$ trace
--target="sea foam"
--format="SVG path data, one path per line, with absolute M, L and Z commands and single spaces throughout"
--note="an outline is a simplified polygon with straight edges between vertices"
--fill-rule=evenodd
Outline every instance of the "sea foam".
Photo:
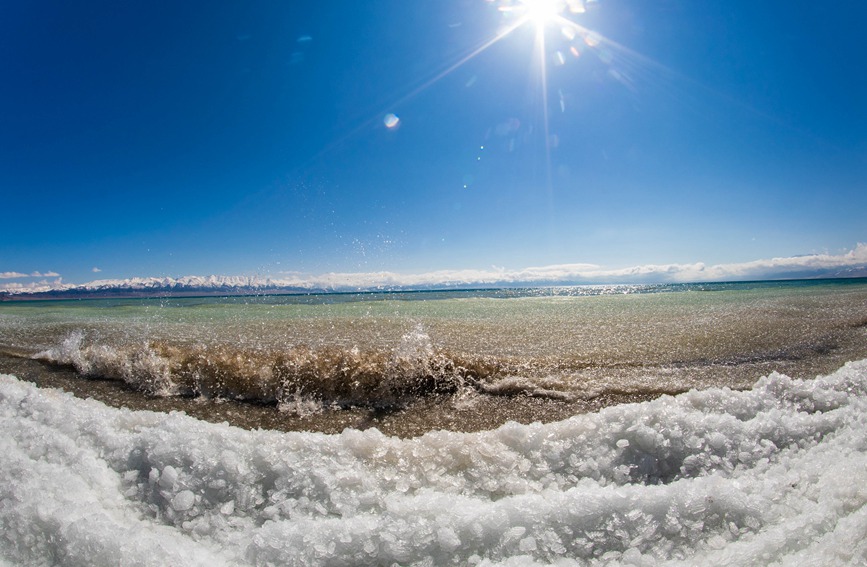
M 713 389 L 611 408 L 552 424 L 508 425 L 481 433 L 430 432 L 416 439 L 388 438 L 376 430 L 347 430 L 338 435 L 252 431 L 198 421 L 185 415 L 115 409 L 54 390 L 39 389 L 11 376 L 0 376 L 0 563 L 84 565 L 361 565 L 551 565 L 751 565 L 755 564 L 818 565 L 865 564 L 867 554 L 867 361 L 852 362 L 829 376 L 801 382 L 776 373 L 761 379 L 749 392 Z

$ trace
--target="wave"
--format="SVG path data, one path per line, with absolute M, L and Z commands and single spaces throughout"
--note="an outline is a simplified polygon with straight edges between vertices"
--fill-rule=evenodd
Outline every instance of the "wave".
M 364 350 L 331 345 L 319 347 L 297 346 L 278 351 L 242 350 L 218 346 L 181 347 L 158 342 L 118 346 L 89 342 L 82 331 L 73 332 L 57 346 L 34 355 L 33 359 L 71 367 L 85 377 L 122 381 L 135 389 L 152 396 L 197 396 L 277 404 L 281 410 L 303 415 L 329 408 L 367 407 L 379 409 L 398 408 L 427 397 L 459 394 L 468 391 L 504 396 L 520 395 L 563 400 L 573 399 L 576 394 L 563 379 L 552 375 L 545 365 L 525 361 L 459 356 L 435 348 L 429 336 L 419 327 L 403 336 L 398 344 L 390 350 Z
M 867 558 L 867 361 L 860 360 L 816 380 L 798 380 L 771 373 L 748 391 L 712 389 L 614 407 L 551 424 L 507 424 L 494 430 L 472 434 L 435 431 L 414 439 L 388 438 L 375 429 L 333 435 L 246 430 L 198 421 L 184 415 L 114 409 L 58 391 L 39 389 L 8 376 L 0 376 L 0 514 L 0 557 L 13 564 L 354 565 L 625 565 L 864 565 Z

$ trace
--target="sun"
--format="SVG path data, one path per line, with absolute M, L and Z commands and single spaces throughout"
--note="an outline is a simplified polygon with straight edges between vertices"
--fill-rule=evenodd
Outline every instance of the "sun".
M 543 27 L 549 24 L 562 23 L 571 24 L 571 22 L 562 15 L 567 12 L 571 14 L 581 14 L 585 12 L 585 0 L 518 0 L 517 2 L 511 5 L 511 10 L 521 14 L 522 21 L 532 23 L 539 27 Z M 596 0 L 586 0 L 588 2 L 592 2 Z
M 564 65 L 569 55 L 577 59 L 588 49 L 593 50 L 606 39 L 575 21 L 576 16 L 580 18 L 591 6 L 597 4 L 599 0 L 484 0 L 503 15 L 498 31 L 449 63 L 393 102 L 390 107 L 395 107 L 415 96 L 509 36 L 521 28 L 532 28 L 534 38 L 533 49 L 538 80 L 542 130 L 548 162 L 547 167 L 550 186 L 550 151 L 553 138 L 549 130 L 548 64 Z M 386 128 L 392 130 L 398 128 L 400 119 L 389 109 L 378 115 Z M 557 37 L 565 38 L 568 47 L 555 50 L 553 54 L 548 52 L 548 34 L 554 42 Z M 560 109 L 565 112 L 564 100 L 561 92 Z
M 538 26 L 542 26 L 555 21 L 559 19 L 560 15 L 565 9 L 567 5 L 566 0 L 521 0 L 522 10 L 526 19 Z

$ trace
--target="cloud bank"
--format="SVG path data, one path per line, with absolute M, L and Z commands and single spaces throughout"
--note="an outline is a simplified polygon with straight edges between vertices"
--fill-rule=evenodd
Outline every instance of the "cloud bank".
M 0 284 L 0 292 L 11 294 L 25 294 L 80 291 L 84 293 L 121 291 L 156 292 L 176 292 L 200 290 L 239 291 L 340 291 L 441 288 L 483 286 L 497 287 L 593 284 L 626 284 L 712 282 L 832 277 L 867 277 L 867 244 L 859 243 L 854 249 L 842 254 L 817 254 L 756 260 L 742 263 L 707 265 L 703 263 L 683 264 L 653 264 L 616 269 L 608 269 L 592 264 L 565 264 L 509 270 L 504 268 L 469 270 L 443 270 L 414 274 L 404 274 L 393 272 L 337 272 L 315 275 L 299 273 L 282 273 L 271 276 L 220 276 L 148 277 L 117 280 L 97 280 L 83 284 L 63 284 L 62 280 Z
M 59 274 L 51 271 L 43 273 L 38 271 L 27 274 L 19 272 L 11 271 L 4 272 L 0 272 L 0 279 L 16 279 L 27 278 L 50 277 L 59 277 Z

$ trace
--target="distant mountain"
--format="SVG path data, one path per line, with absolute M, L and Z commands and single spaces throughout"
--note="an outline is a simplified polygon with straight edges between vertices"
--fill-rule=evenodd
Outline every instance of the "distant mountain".
M 117 290 L 146 291 L 220 290 L 230 290 L 245 289 L 256 290 L 280 288 L 289 288 L 301 291 L 305 291 L 313 287 L 297 280 L 281 280 L 268 277 L 264 278 L 257 276 L 223 276 L 211 275 L 209 276 L 184 276 L 179 278 L 159 277 L 132 278 L 121 280 L 99 280 L 73 287 L 78 291 L 94 291 Z
M 325 291 L 303 283 L 298 284 L 295 280 L 290 281 L 256 277 L 240 276 L 186 276 L 178 278 L 159 277 L 132 278 L 121 280 L 98 280 L 83 284 L 54 284 L 48 289 L 37 289 L 0 293 L 6 299 L 55 299 L 79 297 L 147 297 L 166 295 L 216 295 L 220 294 L 241 295 L 263 293 L 306 293 L 320 291 Z
M 86 297 L 132 297 L 174 295 L 228 295 L 442 289 L 463 289 L 475 287 L 526 287 L 589 284 L 638 284 L 747 281 L 766 280 L 867 277 L 867 244 L 859 243 L 854 249 L 837 255 L 827 253 L 765 259 L 737 263 L 708 265 L 700 262 L 689 264 L 651 264 L 614 269 L 588 264 L 560 264 L 511 270 L 495 267 L 484 269 L 443 270 L 412 274 L 401 274 L 393 272 L 334 272 L 317 275 L 285 272 L 278 277 L 264 276 L 226 276 L 140 277 L 118 280 L 98 280 L 83 284 L 67 284 L 60 280 L 0 285 L 0 299 L 36 299 Z

